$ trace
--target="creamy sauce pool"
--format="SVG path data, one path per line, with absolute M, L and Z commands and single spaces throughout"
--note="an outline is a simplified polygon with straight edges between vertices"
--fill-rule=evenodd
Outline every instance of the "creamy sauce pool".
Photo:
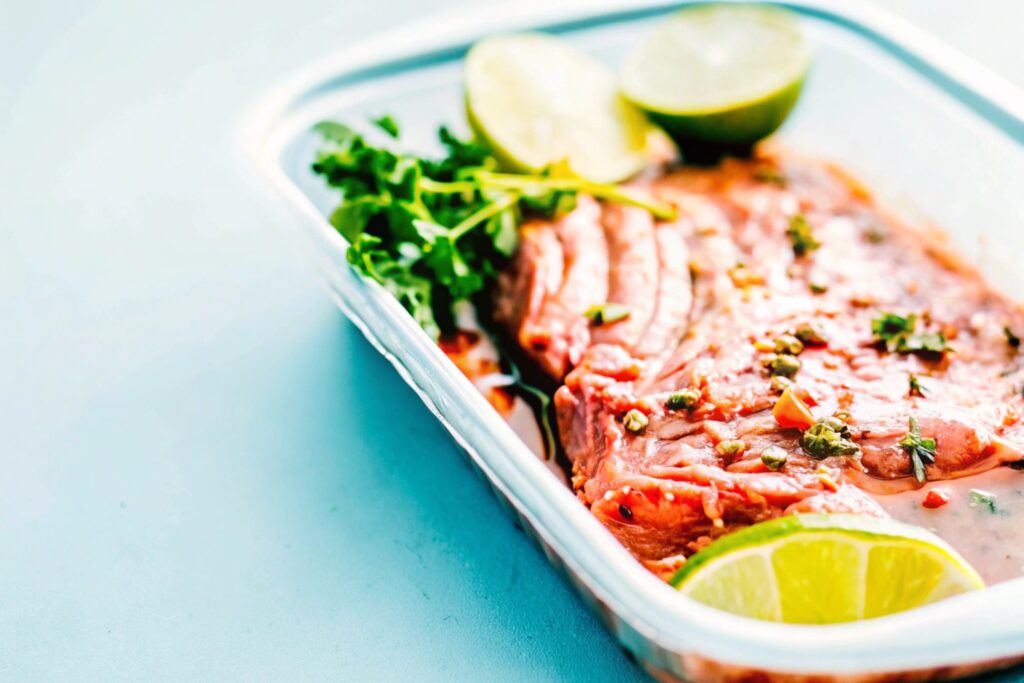
M 1024 472 L 1006 468 L 1001 468 L 978 475 L 928 484 L 919 490 L 875 496 L 880 505 L 895 519 L 924 528 L 934 533 L 954 547 L 982 576 L 988 584 L 1024 576 Z M 950 502 L 936 509 L 927 509 L 922 503 L 929 490 L 936 490 L 948 494 Z M 986 504 L 972 500 L 972 489 L 994 496 L 994 511 Z

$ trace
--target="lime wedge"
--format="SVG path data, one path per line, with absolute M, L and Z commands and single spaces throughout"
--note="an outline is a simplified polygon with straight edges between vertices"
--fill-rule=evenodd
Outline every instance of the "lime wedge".
M 749 6 L 707 6 L 681 10 L 664 20 L 646 40 L 630 52 L 622 65 L 620 79 L 624 93 L 685 148 L 687 142 L 709 143 L 727 146 L 748 146 L 778 129 L 797 101 L 811 61 L 811 51 L 794 16 L 784 10 Z
M 577 176 L 597 182 L 615 182 L 635 174 L 647 161 L 647 137 L 651 128 L 643 113 L 622 97 L 614 74 L 600 62 L 555 38 L 540 34 L 513 34 L 488 38 L 474 45 L 467 55 L 465 65 L 466 104 L 469 121 L 475 132 L 492 150 L 502 163 L 512 170 L 535 173 L 551 168 L 556 174 Z
M 919 528 L 869 516 L 809 514 L 788 516 L 754 525 L 719 539 L 690 558 L 670 582 L 683 593 L 700 602 L 733 613 L 757 619 L 799 624 L 829 624 L 883 616 L 918 607 L 944 598 L 985 587 L 983 581 L 971 566 L 941 539 Z

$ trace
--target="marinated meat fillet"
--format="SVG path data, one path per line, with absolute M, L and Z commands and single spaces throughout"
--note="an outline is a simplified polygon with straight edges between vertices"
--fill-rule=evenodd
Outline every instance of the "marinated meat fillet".
M 607 300 L 609 259 L 604 230 L 601 224 L 602 207 L 589 197 L 580 197 L 574 210 L 554 222 L 535 221 L 522 226 L 520 247 L 514 268 L 500 278 L 499 287 L 505 294 L 499 299 L 494 318 L 510 327 L 520 345 L 534 358 L 541 368 L 553 376 L 560 377 L 579 361 L 591 340 L 591 331 L 583 314 L 592 306 Z
M 863 190 L 828 165 L 768 156 L 748 161 L 729 160 L 714 169 L 683 168 L 636 187 L 678 208 L 677 220 L 656 223 L 642 210 L 586 200 L 560 221 L 527 225 L 519 254 L 501 281 L 497 309 L 530 358 L 562 385 L 554 395 L 561 441 L 573 466 L 573 484 L 581 500 L 639 558 L 655 571 L 668 572 L 685 556 L 734 528 L 802 510 L 883 514 L 870 494 L 914 488 L 926 480 L 954 478 L 1021 461 L 1024 439 L 1022 388 L 1024 377 L 1013 330 L 1024 333 L 1024 313 L 943 249 L 940 239 L 905 228 L 876 208 Z M 596 327 L 582 315 L 589 306 L 611 302 L 627 306 L 628 318 Z M 934 452 L 914 450 L 914 439 L 934 439 Z M 784 406 L 795 406 L 797 422 L 778 404 L 785 391 Z

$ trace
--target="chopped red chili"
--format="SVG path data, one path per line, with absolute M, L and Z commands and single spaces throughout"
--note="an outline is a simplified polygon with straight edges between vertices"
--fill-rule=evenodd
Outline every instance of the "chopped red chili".
M 933 489 L 928 491 L 922 503 L 923 507 L 930 509 L 936 509 L 946 505 L 950 499 L 949 495 L 944 490 L 938 489 Z

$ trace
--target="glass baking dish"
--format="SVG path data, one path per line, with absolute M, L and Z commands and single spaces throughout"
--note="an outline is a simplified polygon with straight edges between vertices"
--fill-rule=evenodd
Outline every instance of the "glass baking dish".
M 310 240 L 312 254 L 334 300 L 405 379 L 458 442 L 499 499 L 630 653 L 653 674 L 666 679 L 735 680 L 761 675 L 757 680 L 868 680 L 945 678 L 1024 659 L 1024 578 L 907 613 L 876 620 L 825 627 L 791 626 L 747 620 L 686 600 L 639 565 L 529 449 L 385 290 L 359 277 L 345 262 L 346 243 L 325 219 L 337 198 L 308 170 L 317 142 L 309 127 L 324 118 L 360 123 L 386 111 L 401 120 L 405 145 L 430 153 L 438 123 L 462 125 L 461 60 L 471 42 L 495 31 L 533 29 L 556 33 L 612 64 L 662 15 L 685 3 L 609 1 L 539 11 L 520 3 L 461 13 L 375 37 L 307 69 L 269 95 L 253 111 L 242 131 L 256 168 Z M 1024 256 L 1024 95 L 915 29 L 868 7 L 822 2 L 777 2 L 800 14 L 817 56 L 800 105 L 776 138 L 786 147 L 834 161 L 873 188 L 880 201 L 912 223 L 941 225 L 964 256 L 987 271 L 992 282 L 1012 295 L 1021 281 L 1016 265 Z

